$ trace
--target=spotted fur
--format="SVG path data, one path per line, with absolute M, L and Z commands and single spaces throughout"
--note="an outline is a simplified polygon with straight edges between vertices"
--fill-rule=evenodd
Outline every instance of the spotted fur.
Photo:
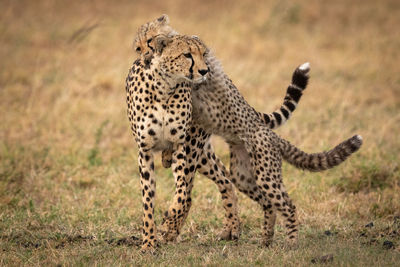
M 229 145 L 231 153 L 230 176 L 231 180 L 239 190 L 261 205 L 264 212 L 263 240 L 265 245 L 271 244 L 273 237 L 276 214 L 278 211 L 284 218 L 289 240 L 293 243 L 297 242 L 298 224 L 295 206 L 292 202 L 286 190 L 282 180 L 281 164 L 283 159 L 297 167 L 312 171 L 321 171 L 331 168 L 340 164 L 349 156 L 360 148 L 362 144 L 362 137 L 357 135 L 343 142 L 328 152 L 308 154 L 295 147 L 272 131 L 265 121 L 246 101 L 231 81 L 224 73 L 220 64 L 216 58 L 210 54 L 205 58 L 210 70 L 209 78 L 203 83 L 194 86 L 192 95 L 193 115 L 193 120 L 213 134 L 222 136 Z
M 203 149 L 208 142 L 210 135 L 191 121 L 192 110 L 191 99 L 191 93 L 192 84 L 204 81 L 208 71 L 203 58 L 206 49 L 200 41 L 183 36 L 178 36 L 167 39 L 159 35 L 152 42 L 156 51 L 150 63 L 143 58 L 136 60 L 129 72 L 126 82 L 128 116 L 133 134 L 139 150 L 138 158 L 141 181 L 143 208 L 143 251 L 154 250 L 156 243 L 156 227 L 154 223 L 154 206 L 155 184 L 153 156 L 153 152 L 160 150 L 172 151 L 171 161 L 176 187 L 173 203 L 165 215 L 163 224 L 160 229 L 164 239 L 168 241 L 175 239 L 187 214 L 188 202 L 191 203 L 190 194 L 192 189 L 195 170 L 205 168 L 209 171 L 212 178 L 219 186 L 226 212 L 226 223 L 229 227 L 239 233 L 239 223 L 236 204 L 236 197 L 231 183 L 225 177 L 226 170 L 218 159 L 204 154 Z
M 288 120 L 291 114 L 295 109 L 308 82 L 309 63 L 305 63 L 296 69 L 292 77 L 292 82 L 287 89 L 283 104 L 276 110 L 272 113 L 266 114 L 252 110 L 260 119 L 264 121 L 265 125 L 271 129 L 276 128 Z M 152 41 L 156 35 L 174 36 L 178 33 L 169 26 L 169 19 L 167 15 L 162 16 L 141 26 L 138 31 L 134 43 L 134 47 L 137 53 L 140 55 L 144 62 L 150 62 L 154 51 Z M 221 192 L 225 192 L 224 185 L 230 187 L 230 183 L 220 183 L 220 178 L 215 179 L 215 174 L 220 173 L 222 169 L 224 174 L 226 174 L 225 168 L 214 152 L 212 145 L 207 141 L 208 145 L 204 146 L 202 154 L 208 156 L 203 158 L 200 157 L 197 163 L 197 170 L 208 178 L 216 182 Z M 234 216 L 234 222 L 228 217 L 225 217 L 224 227 L 220 234 L 220 238 L 225 239 L 238 239 L 240 232 L 239 223 Z M 231 149 L 231 168 L 236 170 L 230 179 L 237 180 L 248 173 L 248 170 L 235 167 L 237 154 L 236 151 Z M 214 81 L 220 79 L 215 85 L 227 90 L 232 90 L 229 86 L 231 83 L 230 79 L 223 73 L 218 73 L 219 77 L 215 77 Z M 163 150 L 162 155 L 162 162 L 164 167 L 170 167 L 172 162 L 172 150 Z M 187 204 L 187 210 L 189 210 L 191 205 L 191 198 L 189 197 Z M 206 55 L 210 59 L 214 58 L 210 52 Z M 213 60 L 209 60 L 207 64 L 212 64 Z M 224 205 L 226 211 L 230 208 Z M 215 173 L 209 170 L 214 168 Z M 189 185 L 193 182 L 191 177 Z M 227 211 L 225 215 L 230 216 Z M 235 202 L 234 200 L 229 202 Z
M 281 171 L 282 158 L 298 167 L 315 171 L 323 170 L 337 165 L 344 161 L 348 156 L 358 150 L 363 142 L 361 136 L 355 136 L 345 141 L 330 151 L 322 153 L 308 154 L 295 147 L 270 130 L 284 122 L 283 118 L 287 119 L 295 107 L 291 106 L 290 101 L 297 103 L 300 98 L 298 93 L 292 93 L 296 90 L 301 92 L 306 86 L 308 79 L 307 72 L 303 73 L 308 64 L 303 65 L 296 70 L 293 80 L 296 85 L 288 88 L 288 97 L 281 108 L 270 116 L 266 116 L 254 110 L 246 101 L 223 71 L 221 66 L 217 59 L 210 52 L 204 57 L 210 73 L 208 78 L 205 82 L 192 86 L 193 122 L 206 129 L 208 134 L 212 133 L 224 137 L 230 146 L 231 154 L 231 163 L 230 178 L 239 190 L 260 204 L 264 212 L 264 225 L 263 232 L 265 245 L 272 243 L 276 215 L 278 211 L 285 219 L 285 225 L 288 230 L 288 238 L 293 241 L 297 240 L 298 225 L 295 207 L 287 193 L 282 180 Z M 296 79 L 296 71 L 307 78 Z

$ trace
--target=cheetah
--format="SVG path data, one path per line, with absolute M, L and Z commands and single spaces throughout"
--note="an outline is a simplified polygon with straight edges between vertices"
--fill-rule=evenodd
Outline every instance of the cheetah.
M 189 161 L 193 160 L 193 164 L 191 165 L 188 183 L 188 193 L 189 197 L 186 204 L 188 208 L 185 210 L 190 210 L 191 204 L 191 199 L 190 195 L 193 182 L 193 170 L 197 170 L 208 178 L 212 180 L 217 184 L 222 196 L 225 211 L 229 210 L 229 207 L 225 206 L 224 193 L 227 190 L 224 185 L 229 186 L 229 180 L 222 179 L 227 173 L 225 167 L 215 154 L 209 139 L 210 135 L 208 135 L 208 139 L 200 155 L 195 149 L 193 157 L 189 157 Z M 280 108 L 269 114 L 265 114 L 254 111 L 265 123 L 268 127 L 272 129 L 276 128 L 284 123 L 295 109 L 306 87 L 309 78 L 308 73 L 310 68 L 307 62 L 296 69 L 292 77 L 292 83 L 288 86 L 283 103 Z M 145 63 L 150 63 L 154 50 L 152 41 L 155 36 L 162 34 L 170 37 L 179 34 L 169 26 L 169 19 L 167 15 L 163 15 L 155 20 L 141 26 L 138 31 L 134 43 L 135 50 Z M 240 229 L 236 217 L 230 218 L 232 216 L 229 212 L 225 212 L 224 227 L 222 231 L 219 235 L 220 239 L 233 240 L 238 239 L 240 234 Z M 236 170 L 232 175 L 231 179 L 236 180 L 248 173 L 244 168 L 235 167 L 236 161 L 236 151 L 231 149 L 231 170 Z M 172 150 L 163 150 L 162 155 L 162 162 L 164 167 L 169 167 L 171 163 Z M 228 86 L 231 82 L 225 75 L 220 76 L 221 81 L 227 80 L 229 82 L 219 82 L 216 86 L 226 87 L 226 90 L 231 90 Z M 194 147 L 196 140 L 191 136 L 191 142 L 190 147 Z M 168 213 L 166 213 L 164 219 L 168 218 Z M 212 59 L 214 57 L 210 56 L 208 58 Z M 208 63 L 212 64 L 212 60 Z
M 169 231 L 165 233 L 164 238 L 168 241 L 174 239 L 179 233 L 181 218 L 186 215 L 187 192 L 192 191 L 185 179 L 189 174 L 194 172 L 192 163 L 194 158 L 198 159 L 209 136 L 203 129 L 191 123 L 192 108 L 191 101 L 191 89 L 193 85 L 204 81 L 208 72 L 203 56 L 206 52 L 206 48 L 196 39 L 183 36 L 178 36 L 168 39 L 161 36 L 155 38 L 154 43 L 155 55 L 150 63 L 140 59 L 136 60 L 129 72 L 126 82 L 128 115 L 133 135 L 138 146 L 138 158 L 143 207 L 143 238 L 142 251 L 154 250 L 156 242 L 156 227 L 154 221 L 154 205 L 155 185 L 153 153 L 157 150 L 172 150 L 172 166 L 176 189 L 173 203 L 167 212 L 170 217 L 163 223 Z M 231 225 L 236 226 L 235 231 L 239 231 L 236 198 L 232 184 L 225 177 L 226 170 L 215 167 L 212 176 L 219 186 L 227 213 L 226 217 L 232 221 Z M 215 158 L 208 161 L 218 166 Z M 189 150 L 188 145 L 193 147 Z
M 192 121 L 204 128 L 209 133 L 222 136 L 229 145 L 231 153 L 231 160 L 230 179 L 238 189 L 260 204 L 264 213 L 263 242 L 267 247 L 272 243 L 276 216 L 278 211 L 284 218 L 289 242 L 295 245 L 298 235 L 298 224 L 295 205 L 291 201 L 283 183 L 281 171 L 282 159 L 299 168 L 314 171 L 322 171 L 338 165 L 362 146 L 362 136 L 356 135 L 344 141 L 331 150 L 322 153 L 308 154 L 302 151 L 270 130 L 276 126 L 274 120 L 256 111 L 248 104 L 232 82 L 223 71 L 219 62 L 210 51 L 204 56 L 209 71 L 208 78 L 203 82 L 192 86 Z M 293 107 L 288 105 L 272 115 L 278 124 L 288 117 Z M 148 36 L 146 40 L 139 39 L 139 45 L 145 43 L 140 49 L 147 47 L 151 51 L 152 36 Z M 147 51 L 144 55 L 147 61 L 152 61 L 151 52 Z M 303 79 L 301 85 L 305 86 L 308 79 Z M 191 192 L 187 192 L 187 198 Z M 170 35 L 176 36 L 174 32 Z

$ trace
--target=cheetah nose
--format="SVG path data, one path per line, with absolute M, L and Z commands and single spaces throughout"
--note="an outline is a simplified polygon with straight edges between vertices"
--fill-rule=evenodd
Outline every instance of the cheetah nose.
M 198 71 L 202 76 L 206 75 L 208 73 L 208 69 L 202 69 Z

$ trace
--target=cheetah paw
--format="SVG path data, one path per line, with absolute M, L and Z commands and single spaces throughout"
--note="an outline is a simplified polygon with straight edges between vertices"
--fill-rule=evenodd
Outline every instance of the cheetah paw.
M 156 249 L 156 245 L 153 243 L 154 244 L 147 243 L 143 245 L 142 246 L 140 250 L 141 253 L 144 254 L 148 254 L 155 255 L 157 251 Z
M 170 227 L 165 223 L 163 223 L 158 229 L 158 235 L 160 239 L 163 243 L 171 242 L 175 241 L 179 234 L 179 232 L 175 229 L 172 228 L 174 227 Z
M 224 229 L 216 236 L 218 236 L 218 240 L 235 241 L 239 239 L 240 235 L 240 230 L 238 231 L 234 229 Z

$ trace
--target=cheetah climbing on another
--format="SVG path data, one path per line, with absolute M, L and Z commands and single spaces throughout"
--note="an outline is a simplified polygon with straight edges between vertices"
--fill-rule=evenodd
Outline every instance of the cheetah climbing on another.
M 231 154 L 231 180 L 239 190 L 260 204 L 264 212 L 264 244 L 268 246 L 272 242 L 277 211 L 285 218 L 285 223 L 289 240 L 293 243 L 297 241 L 298 225 L 295 207 L 288 195 L 282 181 L 281 170 L 282 158 L 297 167 L 313 171 L 319 171 L 334 167 L 341 163 L 349 156 L 360 148 L 362 144 L 362 137 L 357 135 L 343 142 L 328 152 L 308 154 L 295 147 L 270 130 L 274 125 L 270 124 L 271 118 L 263 115 L 254 110 L 246 101 L 223 71 L 218 61 L 211 53 L 206 53 L 205 58 L 209 71 L 208 78 L 202 83 L 193 85 L 192 91 L 193 121 L 200 125 L 210 133 L 222 136 L 230 144 Z M 149 50 L 143 55 L 151 62 L 152 36 L 147 36 L 147 40 L 137 40 L 138 44 L 146 44 L 140 48 Z M 290 115 L 291 104 L 288 109 L 284 108 L 272 115 L 279 124 Z M 303 80 L 303 89 L 308 79 Z M 174 32 L 165 36 L 176 36 Z M 307 64 L 301 68 L 308 69 Z

